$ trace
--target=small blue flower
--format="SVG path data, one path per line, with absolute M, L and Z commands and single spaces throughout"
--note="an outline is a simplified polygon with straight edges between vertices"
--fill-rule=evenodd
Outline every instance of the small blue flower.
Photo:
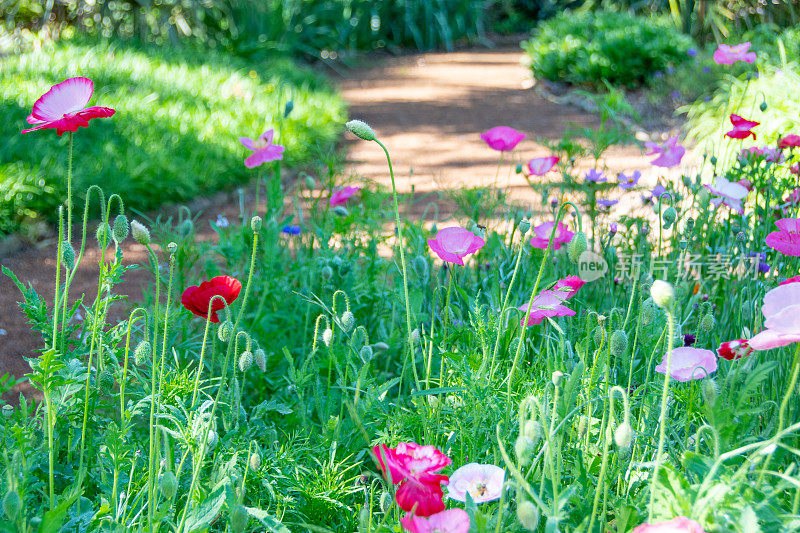
M 702 69 L 704 73 L 710 73 L 711 71 L 711 67 L 707 65 L 705 67 L 704 65 Z
M 688 48 L 686 54 L 687 52 L 687 56 L 692 57 L 696 57 L 698 53 L 696 49 L 694 48 Z
M 302 233 L 302 228 L 298 225 L 285 225 L 281 230 L 282 233 L 289 235 L 298 235 Z
M 218 228 L 226 228 L 230 225 L 228 220 L 224 215 L 220 214 L 218 214 L 217 219 L 215 223 Z
M 653 78 L 658 79 L 662 78 L 664 75 L 664 73 L 662 71 L 658 70 L 653 73 Z
M 673 67 L 667 67 L 666 70 L 666 74 L 670 75 L 674 74 L 675 71 Z
M 673 100 L 676 100 L 680 98 L 681 96 L 681 94 L 679 90 L 674 90 L 670 95 Z
M 596 169 L 591 169 L 585 173 L 585 180 L 591 182 L 599 183 L 606 182 L 608 179 L 603 176 L 603 172 Z

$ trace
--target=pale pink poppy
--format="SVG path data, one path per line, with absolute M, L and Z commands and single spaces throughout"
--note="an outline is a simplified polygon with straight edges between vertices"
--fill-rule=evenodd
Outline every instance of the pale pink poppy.
M 67 131 L 74 132 L 80 127 L 87 127 L 90 119 L 111 117 L 115 113 L 114 109 L 96 106 L 86 107 L 93 95 L 93 83 L 90 79 L 83 77 L 73 77 L 54 85 L 34 103 L 31 114 L 25 120 L 34 127 L 22 131 L 23 134 L 40 129 L 55 129 L 59 136 Z
M 730 361 L 751 355 L 754 351 L 746 339 L 739 339 L 731 341 L 723 342 L 717 350 L 719 357 Z
M 470 526 L 470 518 L 465 510 L 457 508 L 441 512 L 425 518 L 415 515 L 407 515 L 401 519 L 401 526 L 409 533 L 468 533 Z
M 717 370 L 717 359 L 715 354 L 711 350 L 688 347 L 680 347 L 672 350 L 672 357 L 669 374 L 674 379 L 681 382 L 685 382 L 697 379 L 703 379 Z M 655 369 L 659 373 L 666 373 L 666 369 L 668 354 L 664 354 L 662 361 Z
M 334 191 L 330 198 L 329 203 L 330 207 L 341 206 L 346 205 L 350 198 L 357 193 L 360 189 L 360 187 L 347 186 L 345 187 Z
M 384 444 L 374 447 L 372 451 L 384 475 L 391 483 L 400 485 L 395 496 L 398 506 L 406 512 L 415 509 L 416 515 L 429 516 L 444 510 L 443 493 L 440 485 L 448 483 L 448 476 L 435 474 L 453 461 L 435 447 L 401 442 L 394 448 L 389 448 Z
M 585 281 L 578 277 L 571 275 L 556 282 L 551 289 L 543 291 L 534 298 L 529 310 L 527 303 L 517 308 L 521 311 L 526 312 L 527 316 L 527 321 L 524 317 L 520 323 L 525 323 L 529 326 L 541 324 L 548 317 L 553 318 L 563 316 L 574 316 L 576 312 L 562 304 L 566 301 L 571 298 L 585 285 Z
M 730 114 L 730 120 L 734 128 L 724 134 L 733 139 L 745 139 L 752 136 L 755 141 L 756 135 L 751 129 L 761 124 L 759 122 L 748 120 L 736 114 Z
M 478 504 L 494 501 L 501 497 L 506 472 L 500 467 L 490 464 L 469 463 L 460 467 L 451 474 L 448 486 L 448 495 L 451 499 L 461 502 L 466 502 L 466 495 L 469 494 L 474 502 Z
M 753 63 L 757 57 L 755 52 L 748 52 L 751 45 L 751 42 L 745 42 L 738 45 L 730 45 L 720 44 L 712 56 L 715 63 L 729 65 L 739 61 L 750 63 Z
M 530 243 L 534 247 L 542 249 L 546 249 L 548 245 L 553 228 L 555 222 L 546 222 L 539 225 L 534 228 L 534 235 L 531 239 Z M 552 249 L 556 250 L 560 249 L 563 244 L 567 244 L 572 240 L 574 233 L 570 231 L 565 224 L 559 222 L 553 241 Z
M 785 255 L 790 256 L 800 257 L 800 219 L 792 218 L 784 218 L 774 222 L 780 230 L 772 232 L 766 237 L 765 241 L 768 246 Z
M 543 157 L 531 159 L 527 164 L 527 168 L 530 174 L 540 176 L 544 175 L 553 169 L 560 159 L 554 155 L 549 157 Z
M 458 227 L 449 227 L 439 231 L 434 238 L 427 241 L 429 246 L 443 261 L 464 266 L 463 258 L 467 255 L 475 253 L 483 247 L 485 241 L 468 230 Z
M 800 341 L 800 283 L 789 283 L 777 287 L 765 294 L 763 301 L 762 312 L 765 318 L 764 325 L 766 329 L 753 337 L 747 342 L 751 348 L 758 351 L 780 347 Z
M 749 190 L 741 184 L 732 182 L 721 176 L 716 176 L 714 184 L 704 186 L 717 197 L 712 199 L 711 203 L 716 206 L 723 204 L 742 214 L 744 210 L 741 202 L 748 196 Z
M 701 525 L 697 522 L 686 517 L 681 516 L 668 521 L 654 524 L 642 524 L 633 529 L 631 533 L 705 533 Z
M 666 168 L 673 167 L 679 165 L 685 153 L 685 148 L 678 144 L 678 136 L 672 136 L 663 143 L 660 144 L 649 141 L 645 144 L 646 148 L 651 151 L 645 155 L 654 155 L 659 154 L 659 157 L 651 161 L 651 165 Z
M 274 130 L 270 129 L 261 134 L 258 138 L 254 140 L 246 137 L 239 137 L 240 143 L 246 148 L 254 152 L 244 160 L 246 168 L 254 168 L 268 162 L 282 159 L 285 148 L 279 145 L 273 144 Z
M 505 126 L 497 126 L 481 134 L 481 139 L 485 141 L 492 149 L 503 152 L 513 150 L 519 142 L 526 138 L 526 135 L 519 132 L 513 128 Z

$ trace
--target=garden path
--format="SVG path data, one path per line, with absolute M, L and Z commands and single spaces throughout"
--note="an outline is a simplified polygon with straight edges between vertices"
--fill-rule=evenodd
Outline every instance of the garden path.
M 518 47 L 470 50 L 451 53 L 428 53 L 378 60 L 366 67 L 347 72 L 339 81 L 344 96 L 351 104 L 351 117 L 368 121 L 391 151 L 401 191 L 413 190 L 424 194 L 444 188 L 488 185 L 494 180 L 497 169 L 497 153 L 487 148 L 479 137 L 480 132 L 497 125 L 513 126 L 529 135 L 516 151 L 520 160 L 547 154 L 546 150 L 535 138 L 557 139 L 569 122 L 581 125 L 596 125 L 597 118 L 574 107 L 555 104 L 533 91 L 528 69 L 521 65 L 522 54 Z M 7 276 L 0 275 L 0 377 L 6 372 L 19 377 L 30 370 L 23 357 L 33 357 L 41 343 L 40 336 L 30 330 L 17 304 L 20 295 Z M 0 258 L 0 264 L 7 266 L 52 303 L 55 240 Z M 388 185 L 388 174 L 382 152 L 375 144 L 358 141 L 347 135 L 348 170 L 366 178 Z M 197 226 L 199 238 L 213 238 L 208 223 L 220 212 L 232 217 L 238 212 L 238 196 L 234 193 L 222 193 L 194 203 L 194 208 L 206 208 Z M 85 293 L 87 301 L 92 301 L 96 292 L 96 272 L 99 255 L 96 249 L 89 249 L 72 287 L 72 299 Z M 648 167 L 637 147 L 611 149 L 603 163 L 616 172 Z M 143 269 L 129 272 L 119 290 L 139 302 L 143 286 L 150 278 Z M 511 198 L 524 203 L 532 203 L 536 197 L 521 176 L 510 175 Z M 125 263 L 132 264 L 146 260 L 143 248 L 129 239 L 125 246 Z M 22 384 L 4 398 L 15 403 L 17 392 L 27 388 Z M 498 183 L 505 185 L 507 172 L 503 172 Z

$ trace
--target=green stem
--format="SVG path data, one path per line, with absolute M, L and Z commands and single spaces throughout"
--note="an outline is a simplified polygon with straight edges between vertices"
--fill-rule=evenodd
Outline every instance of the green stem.
M 72 226 L 71 222 L 73 205 L 72 204 L 72 172 L 73 150 L 73 132 L 69 132 L 68 151 L 67 182 L 67 241 L 71 242 L 71 230 Z
M 444 322 L 442 338 L 444 343 L 446 343 L 446 335 L 449 322 L 450 308 L 450 297 L 453 284 L 454 270 L 455 266 L 448 268 L 449 274 L 449 280 L 444 311 Z M 442 352 L 440 362 L 440 387 L 445 387 L 445 360 L 444 355 Z
M 652 474 L 650 493 L 650 499 L 648 515 L 648 522 L 652 522 L 655 503 L 655 494 L 657 482 L 658 472 L 661 466 L 666 430 L 667 403 L 674 341 L 674 320 L 673 311 L 670 307 L 666 312 L 669 323 L 668 345 L 667 356 L 664 381 L 662 389 L 660 414 L 659 419 L 659 438 L 656 456 Z

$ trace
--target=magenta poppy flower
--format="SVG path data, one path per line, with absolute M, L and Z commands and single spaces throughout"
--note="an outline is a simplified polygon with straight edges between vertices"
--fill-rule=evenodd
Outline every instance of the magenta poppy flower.
M 763 301 L 762 312 L 765 318 L 764 325 L 766 329 L 747 341 L 751 348 L 758 351 L 785 346 L 792 343 L 800 341 L 800 283 L 788 283 L 774 288 L 765 295 Z
M 570 275 L 565 278 L 558 280 L 554 285 L 551 290 L 555 291 L 560 294 L 563 294 L 566 299 L 572 298 L 586 283 L 585 281 L 578 276 L 574 275 Z
M 463 258 L 467 255 L 475 253 L 482 248 L 485 242 L 482 238 L 478 237 L 468 230 L 458 227 L 449 227 L 439 231 L 434 238 L 427 241 L 429 246 L 439 257 L 443 261 L 464 266 Z
M 796 276 L 791 277 L 779 283 L 779 287 L 781 285 L 786 285 L 800 282 L 800 275 L 796 275 Z
M 717 351 L 718 356 L 729 361 L 746 357 L 752 354 L 754 350 L 746 339 L 738 339 L 732 341 L 722 342 Z
M 21 132 L 22 134 L 41 129 L 55 129 L 59 136 L 68 131 L 75 132 L 80 127 L 88 127 L 88 121 L 97 118 L 106 118 L 114 115 L 115 110 L 110 108 L 96 106 L 86 107 L 93 94 L 93 83 L 90 79 L 83 77 L 73 77 L 54 85 L 34 103 L 31 114 L 27 118 L 27 122 L 34 126 Z
M 778 147 L 782 150 L 788 148 L 796 148 L 800 147 L 800 135 L 796 134 L 790 134 L 780 138 L 778 142 Z
M 690 347 L 680 347 L 672 350 L 672 357 L 670 371 L 670 377 L 681 382 L 685 382 L 697 379 L 703 379 L 717 370 L 717 359 L 715 354 L 711 350 L 701 349 Z M 664 354 L 662 361 L 655 369 L 659 373 L 666 373 L 667 358 L 669 354 Z
M 800 257 L 800 219 L 790 218 L 784 218 L 775 222 L 776 226 L 780 229 L 771 233 L 766 237 L 765 241 L 768 246 L 787 256 L 791 256 Z
M 519 132 L 513 128 L 505 126 L 497 126 L 481 134 L 481 139 L 485 141 L 492 149 L 503 152 L 513 150 L 522 140 L 526 138 L 526 135 Z
M 757 135 L 751 129 L 761 124 L 759 122 L 748 120 L 736 114 L 731 114 L 729 118 L 733 126 L 733 129 L 725 133 L 726 136 L 733 139 L 745 139 L 752 136 L 755 141 Z
M 745 42 L 738 45 L 730 45 L 720 44 L 712 56 L 715 63 L 729 65 L 741 61 L 748 63 L 753 63 L 756 59 L 756 53 L 748 51 L 751 45 L 751 42 Z
M 530 242 L 533 247 L 543 249 L 547 248 L 554 224 L 553 222 L 546 222 L 539 225 L 534 228 L 534 234 Z M 553 242 L 553 250 L 559 250 L 563 244 L 567 244 L 572 240 L 574 233 L 568 230 L 567 226 L 559 222 Z
M 659 154 L 660 155 L 649 164 L 664 168 L 670 168 L 679 165 L 685 153 L 685 148 L 678 144 L 678 136 L 673 136 L 666 140 L 664 143 L 660 144 L 649 141 L 644 145 L 650 152 L 646 154 L 647 156 Z
M 329 203 L 330 207 L 341 206 L 346 205 L 349 199 L 359 191 L 360 187 L 347 186 L 345 187 L 334 191 L 330 198 Z
M 744 211 L 742 203 L 749 193 L 749 190 L 741 184 L 732 182 L 721 176 L 717 176 L 713 185 L 704 185 L 711 193 L 717 196 L 711 200 L 711 203 L 716 206 L 723 204 L 742 215 Z
M 540 176 L 544 175 L 554 168 L 554 166 L 559 162 L 559 158 L 555 156 L 550 156 L 548 157 L 543 157 L 531 159 L 527 164 L 527 168 L 530 174 Z
M 607 181 L 607 179 L 604 175 L 603 172 L 596 169 L 591 169 L 586 172 L 584 177 L 586 181 L 596 183 L 602 183 Z
M 282 159 L 285 148 L 279 145 L 273 144 L 274 130 L 270 129 L 261 134 L 258 138 L 254 140 L 246 137 L 239 137 L 239 140 L 244 147 L 255 152 L 245 159 L 245 166 L 248 168 L 254 168 L 266 163 Z
M 619 183 L 619 187 L 624 190 L 628 190 L 633 188 L 637 186 L 638 182 L 641 177 L 641 171 L 636 170 L 629 176 L 621 172 L 617 177 Z
M 790 173 L 791 173 L 795 175 L 800 175 L 800 163 L 796 163 L 790 167 Z
M 686 517 L 681 516 L 668 521 L 654 524 L 642 524 L 633 529 L 631 533 L 705 533 L 701 525 L 697 522 Z
M 401 519 L 401 526 L 409 533 L 468 533 L 470 526 L 470 521 L 468 513 L 462 509 L 456 508 L 438 513 L 426 518 L 416 515 L 407 515 Z
M 429 516 L 444 510 L 442 483 L 448 484 L 448 476 L 434 474 L 453 462 L 435 447 L 401 442 L 394 448 L 389 448 L 384 444 L 373 447 L 372 451 L 386 479 L 394 484 L 399 484 L 395 499 L 402 510 L 407 511 L 414 509 L 418 516 Z
M 597 204 L 605 208 L 609 208 L 615 205 L 619 202 L 618 200 L 602 199 L 597 199 Z
M 506 472 L 500 467 L 490 464 L 469 463 L 458 468 L 450 477 L 450 481 L 448 485 L 448 495 L 451 499 L 461 502 L 466 502 L 466 495 L 469 494 L 474 502 L 478 504 L 494 501 L 501 497 Z
M 568 299 L 564 294 L 551 290 L 546 290 L 534 297 L 532 304 L 529 309 L 528 302 L 516 308 L 526 313 L 527 319 L 523 318 L 521 323 L 530 326 L 541 324 L 545 318 L 553 318 L 567 316 L 574 316 L 576 312 L 562 304 Z

